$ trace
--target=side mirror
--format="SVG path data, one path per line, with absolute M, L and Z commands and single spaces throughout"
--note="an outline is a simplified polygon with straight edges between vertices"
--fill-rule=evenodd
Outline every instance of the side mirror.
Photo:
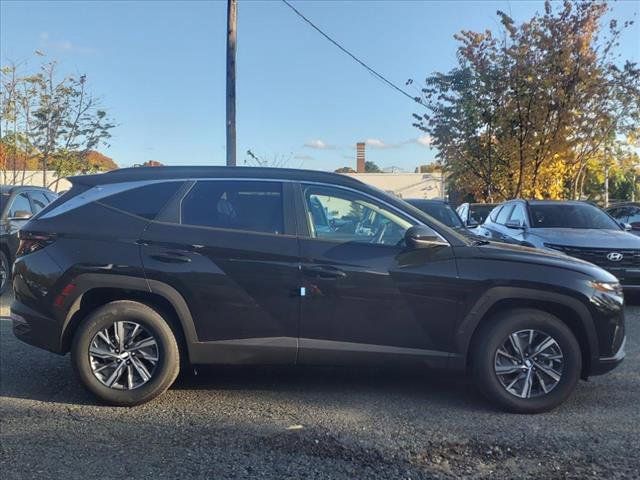
M 516 229 L 524 229 L 524 227 L 521 221 L 519 220 L 510 220 L 506 222 L 505 225 L 507 228 Z
M 630 231 L 634 228 L 633 227 L 631 224 L 624 222 L 620 222 L 620 224 L 625 231 Z
M 21 210 L 19 210 L 15 212 L 13 216 L 8 219 L 11 220 L 27 220 L 31 218 L 32 214 L 32 213 L 27 211 Z
M 476 227 L 480 224 L 478 222 L 471 218 L 468 218 L 466 222 L 466 226 L 472 228 Z
M 417 225 L 408 229 L 405 234 L 405 241 L 407 245 L 412 248 L 427 248 L 437 246 L 449 246 L 449 243 L 447 242 L 432 229 L 430 227 L 422 225 Z

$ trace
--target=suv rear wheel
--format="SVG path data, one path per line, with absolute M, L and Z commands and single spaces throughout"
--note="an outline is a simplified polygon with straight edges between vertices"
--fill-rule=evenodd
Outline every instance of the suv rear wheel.
M 575 337 L 568 327 L 556 317 L 543 311 L 532 309 L 517 309 L 502 313 L 480 331 L 472 355 L 474 377 L 479 390 L 488 398 L 507 410 L 519 413 L 536 413 L 550 410 L 562 403 L 571 393 L 579 380 L 582 359 L 579 345 Z
M 113 405 L 131 406 L 149 401 L 167 390 L 175 380 L 179 372 L 180 356 L 175 336 L 171 328 L 159 313 L 147 305 L 132 301 L 113 301 L 93 311 L 82 323 L 75 334 L 72 346 L 72 362 L 75 370 L 83 384 L 88 390 L 102 400 Z

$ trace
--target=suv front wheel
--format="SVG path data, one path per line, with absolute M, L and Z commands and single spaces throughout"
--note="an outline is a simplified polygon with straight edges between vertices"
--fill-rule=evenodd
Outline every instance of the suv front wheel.
M 149 401 L 167 390 L 175 380 L 179 372 L 180 356 L 175 336 L 171 328 L 158 312 L 145 304 L 132 301 L 123 300 L 111 302 L 93 311 L 82 323 L 75 334 L 71 350 L 73 366 L 83 385 L 92 393 L 102 400 L 112 405 L 131 406 Z
M 500 314 L 482 328 L 475 342 L 472 354 L 472 367 L 477 387 L 488 398 L 507 410 L 518 413 L 536 413 L 551 410 L 568 398 L 579 380 L 582 362 L 580 347 L 573 333 L 561 320 L 546 312 L 533 309 L 514 309 Z

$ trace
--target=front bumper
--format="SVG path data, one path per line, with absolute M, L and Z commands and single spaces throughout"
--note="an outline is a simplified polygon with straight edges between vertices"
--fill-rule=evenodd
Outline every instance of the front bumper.
M 614 268 L 609 266 L 604 268 L 612 274 L 618 278 L 622 286 L 625 291 L 640 291 L 640 268 Z
M 10 317 L 12 320 L 14 335 L 20 340 L 28 344 L 56 353 L 63 354 L 61 343 L 62 334 L 60 324 L 54 319 L 43 316 L 16 300 L 14 300 L 11 306 L 11 312 Z
M 613 356 L 609 357 L 600 357 L 596 363 L 592 366 L 590 374 L 595 376 L 604 374 L 609 372 L 617 367 L 624 359 L 626 354 L 625 351 L 626 340 L 626 336 L 625 336 L 617 352 Z

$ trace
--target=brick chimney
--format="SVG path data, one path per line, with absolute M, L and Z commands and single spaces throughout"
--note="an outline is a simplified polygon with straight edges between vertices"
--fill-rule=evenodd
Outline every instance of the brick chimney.
M 356 145 L 356 173 L 365 173 L 365 142 L 358 142 Z

